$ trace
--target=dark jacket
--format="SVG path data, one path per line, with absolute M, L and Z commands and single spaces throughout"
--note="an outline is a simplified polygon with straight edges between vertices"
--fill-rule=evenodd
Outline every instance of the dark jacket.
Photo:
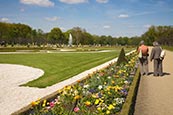
M 160 47 L 161 46 L 156 46 L 152 49 L 150 57 L 150 60 L 156 59 L 160 59 L 160 55 L 162 50 Z

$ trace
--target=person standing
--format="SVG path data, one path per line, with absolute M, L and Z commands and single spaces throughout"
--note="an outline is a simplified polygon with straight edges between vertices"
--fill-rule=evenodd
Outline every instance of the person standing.
M 154 49 L 153 47 L 152 49 L 150 59 L 150 61 L 154 60 L 154 76 L 163 76 L 163 72 L 162 63 L 163 58 L 160 57 L 162 50 L 163 49 L 159 46 L 158 42 L 154 41 L 156 42 L 153 42 Z
M 148 60 L 149 52 L 148 54 L 149 51 L 148 46 L 144 45 L 144 41 L 141 41 L 139 45 L 140 45 L 138 48 L 138 53 L 142 52 L 141 53 L 141 57 L 139 57 L 139 61 L 140 71 L 141 75 L 148 75 L 148 71 L 149 73 L 148 68 Z

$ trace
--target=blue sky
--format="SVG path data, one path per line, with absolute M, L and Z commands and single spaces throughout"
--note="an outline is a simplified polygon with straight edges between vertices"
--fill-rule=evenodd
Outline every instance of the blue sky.
M 148 28 L 152 25 L 158 26 L 159 25 L 173 25 L 173 0 L 0 0 L 0 21 L 3 22 L 18 23 L 22 23 L 26 24 L 30 26 L 34 29 L 41 29 L 45 32 L 49 32 L 52 28 L 57 27 L 61 28 L 62 31 L 66 31 L 74 27 L 80 27 L 86 29 L 86 31 L 92 34 L 101 35 L 110 35 L 114 37 L 125 36 L 131 37 L 134 36 L 139 36 L 145 32 L 146 32 Z

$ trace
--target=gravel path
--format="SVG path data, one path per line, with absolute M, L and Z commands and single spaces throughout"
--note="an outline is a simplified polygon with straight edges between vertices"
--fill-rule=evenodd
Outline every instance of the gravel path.
M 153 74 L 152 74 L 148 76 L 142 76 L 141 78 L 136 101 L 135 111 L 134 115 L 173 115 L 173 52 L 167 51 L 166 52 L 166 56 L 163 62 L 163 66 L 164 76 L 162 77 L 154 77 Z M 153 62 L 151 63 L 150 61 L 149 66 L 150 73 L 151 72 L 153 72 Z M 151 52 L 151 47 L 150 50 Z

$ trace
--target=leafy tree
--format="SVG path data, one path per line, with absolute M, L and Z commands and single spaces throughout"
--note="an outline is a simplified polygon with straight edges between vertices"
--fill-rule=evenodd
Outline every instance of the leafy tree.
M 151 44 L 155 41 L 158 41 L 160 44 L 165 45 L 173 45 L 173 26 L 151 26 L 148 31 L 143 34 L 142 37 L 143 39 L 144 37 L 145 42 L 149 44 L 149 45 L 153 45 Z
M 51 42 L 51 43 L 56 44 L 57 43 L 61 46 L 63 42 L 64 36 L 60 28 L 53 28 L 49 34 L 48 33 L 48 37 Z

